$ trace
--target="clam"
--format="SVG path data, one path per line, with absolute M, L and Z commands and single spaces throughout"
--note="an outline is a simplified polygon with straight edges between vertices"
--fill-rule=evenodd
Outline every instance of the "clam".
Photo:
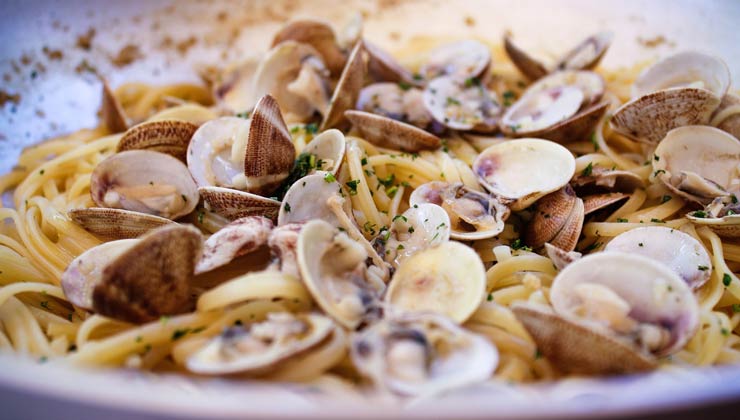
M 376 81 L 398 83 L 407 83 L 413 85 L 418 85 L 419 83 L 411 72 L 398 63 L 392 56 L 374 44 L 366 40 L 363 40 L 364 47 L 368 55 L 368 73 L 370 77 Z
M 583 226 L 585 214 L 585 208 L 583 200 L 578 197 L 570 186 L 566 186 L 539 199 L 535 204 L 533 217 L 526 226 L 523 233 L 524 242 L 534 249 L 538 249 L 548 243 L 569 252 L 574 250 Z
M 213 95 L 221 106 L 233 112 L 242 112 L 251 110 L 256 102 L 256 98 L 254 92 L 254 79 L 260 60 L 256 57 L 249 57 L 242 62 L 228 67 L 219 75 L 217 80 L 212 82 L 212 91 Z
M 262 61 L 256 71 L 253 85 L 255 98 L 268 94 L 275 98 L 288 121 L 305 121 L 312 117 L 315 112 L 324 113 L 329 104 L 328 76 L 329 72 L 326 68 L 318 51 L 309 45 L 292 41 L 285 41 L 275 46 Z
M 194 373 L 210 375 L 232 374 L 236 373 L 255 376 L 268 373 L 290 358 L 309 352 L 331 338 L 336 328 L 332 320 L 322 315 L 309 313 L 295 314 L 284 312 L 268 313 L 266 320 L 248 324 L 242 327 L 229 327 L 220 335 L 212 339 L 203 347 L 191 355 L 186 362 L 187 369 Z
M 88 231 L 96 235 L 114 239 L 131 239 L 136 238 L 151 230 L 165 225 L 175 223 L 170 220 L 165 218 L 149 214 L 126 210 L 119 209 L 94 207 L 90 208 L 73 209 L 68 212 L 70 219 L 81 226 Z
M 200 258 L 202 246 L 202 236 L 195 227 L 173 224 L 152 230 L 138 239 L 126 239 L 104 243 L 85 252 L 72 261 L 63 274 L 61 280 L 63 289 L 70 302 L 84 309 L 90 309 L 99 314 L 127 322 L 140 323 L 152 321 L 164 315 L 178 314 L 187 311 L 191 305 L 191 282 L 196 262 Z
M 517 302 L 511 308 L 535 340 L 539 349 L 552 363 L 565 372 L 592 374 L 624 373 L 649 370 L 657 367 L 657 358 L 667 356 L 681 349 L 693 335 L 699 325 L 699 309 L 696 299 L 685 282 L 670 268 L 647 257 L 613 251 L 593 254 L 571 263 L 558 274 L 553 283 L 550 294 L 552 309 L 540 304 Z
M 582 254 L 578 252 L 572 251 L 566 251 L 553 245 L 549 243 L 545 243 L 544 248 L 547 256 L 552 262 L 555 266 L 558 271 L 562 270 L 568 265 L 581 258 Z
M 463 40 L 443 45 L 431 51 L 427 60 L 420 70 L 421 75 L 428 81 L 441 76 L 450 76 L 456 80 L 463 81 L 467 79 L 476 78 L 485 79 L 491 63 L 491 55 L 488 47 L 484 44 L 475 40 Z
M 692 223 L 703 226 L 707 226 L 719 235 L 723 237 L 732 239 L 736 238 L 740 238 L 740 209 L 736 193 L 715 198 L 703 211 L 695 211 L 687 214 L 686 216 Z
M 598 103 L 603 94 L 605 87 L 603 79 L 593 72 L 568 70 L 557 72 L 543 78 L 528 88 L 519 100 L 511 106 L 501 118 L 499 125 L 505 135 L 513 137 L 533 137 L 549 139 L 561 143 L 566 143 L 580 140 L 589 137 L 606 111 L 609 103 Z
M 168 154 L 184 162 L 186 159 L 186 155 L 189 143 L 198 126 L 190 122 L 177 120 L 159 120 L 139 124 L 127 130 L 117 145 L 116 152 L 120 152 L 130 150 L 149 150 Z
M 372 379 L 377 386 L 397 394 L 408 396 L 426 396 L 488 380 L 498 364 L 498 351 L 488 340 L 481 336 L 463 329 L 444 317 L 429 313 L 414 313 L 392 318 L 387 318 L 353 336 L 350 352 L 351 360 L 360 373 Z
M 653 163 L 654 176 L 664 183 L 670 190 L 689 200 L 705 205 L 710 203 L 714 198 L 729 194 L 728 191 L 736 191 L 740 186 L 740 141 L 724 131 L 708 126 L 684 126 L 670 131 L 655 149 Z
M 235 220 L 243 217 L 252 216 L 261 216 L 273 220 L 277 220 L 281 202 L 271 198 L 262 197 L 258 195 L 244 192 L 228 188 L 216 187 L 202 187 L 198 189 L 200 195 L 204 200 L 208 209 L 230 220 Z
M 346 234 L 340 231 L 334 226 L 321 220 L 314 220 L 305 224 L 299 235 L 297 246 L 297 256 L 299 271 L 303 280 L 317 304 L 338 323 L 349 329 L 355 329 L 363 322 L 376 315 L 380 296 L 384 288 L 383 284 L 375 284 L 368 280 L 366 263 L 368 255 L 363 246 L 354 241 Z
M 292 276 L 296 278 L 300 278 L 300 274 L 297 261 L 297 246 L 299 234 L 304 224 L 293 223 L 276 227 L 272 230 L 268 239 L 268 245 L 274 258 L 278 268 L 282 273 Z
M 282 27 L 274 36 L 271 47 L 273 48 L 287 41 L 294 41 L 298 43 L 307 44 L 314 48 L 320 55 L 333 76 L 339 76 L 347 61 L 347 58 L 339 45 L 334 31 L 328 23 L 313 19 L 304 19 L 290 22 Z
M 543 196 L 559 189 L 566 185 L 572 177 L 575 171 L 575 160 L 571 152 L 559 144 L 546 140 L 530 138 L 508 141 L 490 146 L 481 152 L 473 164 L 473 170 L 484 187 L 502 202 L 509 201 L 511 210 L 518 211 L 527 207 Z
M 644 71 L 638 78 L 633 86 L 633 100 L 623 105 L 615 113 L 610 123 L 614 130 L 636 140 L 653 144 L 661 141 L 667 132 L 675 128 L 690 125 L 707 125 L 712 114 L 719 106 L 730 85 L 730 74 L 726 64 L 716 57 L 696 52 L 686 52 L 674 55 L 662 60 Z
M 718 128 L 731 134 L 736 138 L 740 139 L 740 96 L 731 93 L 727 93 L 723 97 L 719 107 L 715 112 L 712 118 L 712 124 Z
M 321 125 L 318 131 L 322 131 L 332 128 L 345 126 L 347 123 L 344 112 L 348 110 L 353 109 L 363 86 L 365 75 L 365 63 L 362 56 L 362 43 L 358 42 L 353 49 L 341 74 L 330 101 Z
M 609 207 L 622 201 L 627 199 L 631 196 L 628 194 L 616 192 L 617 193 L 607 193 L 587 195 L 582 198 L 584 206 L 584 215 L 587 216 L 590 214 Z
M 412 125 L 379 115 L 361 111 L 353 110 L 345 111 L 345 115 L 354 126 L 363 136 L 367 141 L 378 146 L 388 148 L 409 152 L 417 152 L 421 150 L 433 150 L 441 147 L 441 140 L 436 136 Z
M 385 258 L 395 268 L 399 267 L 403 261 L 416 253 L 443 243 L 450 239 L 450 219 L 446 211 L 438 205 L 430 203 L 422 203 L 413 205 L 401 215 L 395 217 L 390 230 L 391 234 L 382 244 L 384 252 L 380 252 Z
M 601 32 L 587 38 L 571 50 L 558 59 L 552 70 L 590 70 L 596 67 L 610 46 L 613 36 L 612 32 Z M 537 80 L 545 76 L 550 72 L 544 64 L 538 60 L 532 57 L 513 42 L 509 34 L 504 34 L 504 47 L 507 54 L 517 68 L 530 80 Z
M 342 185 L 326 172 L 318 172 L 300 179 L 293 184 L 284 196 L 278 217 L 278 226 L 294 223 L 304 223 L 314 219 L 320 219 L 327 222 L 336 227 L 343 225 L 329 206 L 328 202 L 333 196 L 343 200 L 343 209 L 346 214 L 351 215 L 351 201 L 342 199 L 345 195 Z
M 509 209 L 496 198 L 470 189 L 461 183 L 450 184 L 445 182 L 434 181 L 422 185 L 413 191 L 409 199 L 410 206 L 416 206 L 425 203 L 431 203 L 442 207 L 449 217 L 451 225 L 442 226 L 451 229 L 450 238 L 461 240 L 476 240 L 494 237 L 504 230 L 504 222 L 508 217 L 510 213 Z
M 409 257 L 398 268 L 391 279 L 385 298 L 391 312 L 418 312 L 429 311 L 443 314 L 458 323 L 462 323 L 472 315 L 484 299 L 486 284 L 485 268 L 478 254 L 471 248 L 458 242 L 449 241 L 416 253 Z
M 465 131 L 472 130 L 483 132 L 491 132 L 495 130 L 502 110 L 494 94 L 478 81 L 459 80 L 452 76 L 441 76 L 431 80 L 424 90 L 423 102 L 427 110 L 437 122 L 452 129 Z
M 708 281 L 711 276 L 711 270 L 712 264 L 709 256 L 703 245 L 690 235 L 675 229 L 657 226 L 649 226 L 629 230 L 613 238 L 604 249 L 604 251 L 616 251 L 641 255 L 650 258 L 667 266 L 679 275 L 691 289 L 696 290 Z
M 158 152 L 143 150 L 133 150 L 115 154 L 100 162 L 92 173 L 90 189 L 93 201 L 100 207 L 124 209 L 172 219 L 188 214 L 194 210 L 199 200 L 197 187 L 185 165 L 174 157 Z
M 129 121 L 121 104 L 106 81 L 102 79 L 102 97 L 101 112 L 102 118 L 108 128 L 109 131 L 113 133 L 118 133 L 126 131 L 129 125 Z
M 267 244 L 273 227 L 272 220 L 259 216 L 247 216 L 233 221 L 209 237 L 204 243 L 202 256 L 195 268 L 195 274 L 207 272 L 228 264 L 237 257 L 254 251 Z
M 337 174 L 342 164 L 346 150 L 346 139 L 343 133 L 336 129 L 329 129 L 314 137 L 304 148 L 302 153 L 307 153 L 315 156 L 316 162 L 316 168 L 310 170 L 308 174 L 311 174 L 317 171 L 324 171 L 329 172 L 335 175 Z
M 632 86 L 632 97 L 637 98 L 663 89 L 683 87 L 689 87 L 703 89 L 713 93 L 717 97 L 721 98 L 726 94 L 731 82 L 730 72 L 726 64 L 719 58 L 703 53 L 691 51 L 674 54 L 656 63 L 642 72 Z
M 579 192 L 589 191 L 587 192 L 592 193 L 599 191 L 632 192 L 636 189 L 645 187 L 645 181 L 638 175 L 629 171 L 610 169 L 599 166 L 590 166 L 585 170 L 575 175 L 569 184 Z
M 425 130 L 432 122 L 432 117 L 423 102 L 423 91 L 417 88 L 403 86 L 396 83 L 386 83 L 370 84 L 360 91 L 356 106 L 358 110 L 379 115 L 396 120 L 408 123 Z

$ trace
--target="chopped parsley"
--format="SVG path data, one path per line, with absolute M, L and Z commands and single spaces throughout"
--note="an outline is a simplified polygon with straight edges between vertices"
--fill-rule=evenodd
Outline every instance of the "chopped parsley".
M 735 194 L 731 194 L 731 200 L 733 204 L 737 204 L 738 203 L 738 199 Z
M 581 175 L 584 176 L 591 176 L 593 168 L 593 164 L 591 162 L 582 170 Z
M 406 248 L 402 245 L 404 244 L 399 244 L 397 248 L 397 252 L 398 251 L 405 249 Z
M 361 180 L 350 180 L 352 181 L 348 181 L 346 184 L 350 189 L 350 195 L 356 195 L 357 193 L 357 186 L 359 185 L 360 181 Z
M 489 293 L 487 297 L 487 301 L 493 301 L 494 299 L 493 294 L 491 293 Z
M 181 194 L 181 197 L 184 202 L 187 202 L 188 201 L 186 196 L 183 194 Z
M 638 243 L 639 248 L 640 247 L 644 247 L 644 245 L 641 241 L 640 243 Z
M 665 170 L 661 169 L 657 170 L 653 173 L 654 178 L 655 177 L 656 177 L 662 173 L 665 174 L 666 172 Z
M 363 230 L 370 233 L 371 235 L 375 235 L 376 231 L 375 229 L 377 226 L 377 225 L 370 222 L 371 221 L 366 221 L 363 226 Z
M 460 105 L 461 104 L 459 100 L 456 99 L 451 97 L 447 97 L 446 100 L 446 106 L 456 105 Z
M 199 224 L 203 224 L 204 217 L 205 213 L 205 209 L 200 209 L 198 212 L 197 219 Z
M 399 88 L 404 91 L 410 90 L 412 86 L 410 83 L 403 81 L 402 81 L 398 83 Z
M 394 187 L 389 188 L 386 192 L 389 197 L 389 198 L 393 199 L 397 193 L 398 191 L 398 187 L 396 186 L 392 186 Z
M 291 211 L 291 207 L 289 203 L 285 201 L 284 206 L 286 212 L 290 212 Z
M 378 182 L 382 185 L 387 188 L 390 187 L 395 180 L 395 174 L 390 174 L 387 178 L 382 178 L 378 177 Z
M 721 334 L 724 336 L 729 336 L 730 334 L 729 330 L 728 330 L 725 328 L 721 328 Z
M 44 175 L 45 171 L 44 169 L 41 169 L 39 172 L 40 175 Z
M 324 179 L 327 183 L 331 183 L 336 181 L 336 180 L 335 176 L 331 173 L 327 173 L 324 177 Z M 305 186 L 305 183 L 304 184 Z
M 538 349 L 535 350 L 535 354 L 534 356 L 535 360 L 540 359 L 542 356 L 542 354 L 540 350 Z
M 665 203 L 671 200 L 672 198 L 672 196 L 670 195 L 663 195 L 661 201 L 661 203 Z
M 464 82 L 465 87 L 468 88 L 475 86 L 479 86 L 480 84 L 480 79 L 479 79 L 476 77 L 468 77 L 470 78 L 466 78 Z
M 249 111 L 246 111 L 238 113 L 235 116 L 238 118 L 249 119 L 251 114 L 251 112 Z
M 732 304 L 732 309 L 733 313 L 739 313 L 740 311 L 740 304 Z
M 290 173 L 275 193 L 275 195 L 278 199 L 282 199 L 290 187 L 300 179 L 307 175 L 315 169 L 320 169 L 322 165 L 322 161 L 315 155 L 310 153 L 301 153 L 296 159 Z
M 368 161 L 367 157 L 363 157 L 361 160 L 361 165 L 363 166 L 367 165 Z
M 528 251 L 532 251 L 531 247 L 527 246 L 522 242 L 521 238 L 516 238 L 510 245 L 511 249 L 516 250 Z
M 40 301 L 40 306 L 45 309 L 49 310 L 49 302 L 47 301 L 42 301 L 41 303 Z
M 602 243 L 600 242 L 595 242 L 584 249 L 584 252 L 587 253 L 601 247 Z
M 628 219 L 624 218 L 618 218 L 615 220 L 619 223 L 627 223 L 628 221 Z
M 699 270 L 702 271 L 706 271 L 710 268 L 708 266 L 700 265 L 696 268 Z
M 660 159 L 658 155 L 654 155 L 653 159 L 656 161 L 659 161 Z
M 513 91 L 508 90 L 504 92 L 502 96 L 503 96 L 504 101 L 503 101 L 505 106 L 510 106 L 516 98 L 516 97 Z
M 664 223 L 666 222 L 660 219 L 655 218 L 651 218 L 651 222 L 654 223 Z
M 178 329 L 174 331 L 171 337 L 171 341 L 176 341 L 188 334 L 192 330 L 189 328 L 185 328 L 183 329 Z
M 694 211 L 692 214 L 693 217 L 700 218 L 706 218 L 707 216 L 706 212 L 699 210 L 698 211 Z
M 317 133 L 318 129 L 318 125 L 315 123 L 310 123 L 305 126 L 305 129 L 306 133 L 310 134 L 314 134 Z
M 408 233 L 410 234 L 414 233 L 415 230 L 413 226 L 410 226 L 408 229 Z
M 591 134 L 590 140 L 594 147 L 594 151 L 598 151 L 599 149 L 599 148 L 598 142 L 596 136 L 596 132 L 595 132 Z
M 722 281 L 724 286 L 729 286 L 732 280 L 732 278 L 729 274 L 725 273 L 724 272 Z

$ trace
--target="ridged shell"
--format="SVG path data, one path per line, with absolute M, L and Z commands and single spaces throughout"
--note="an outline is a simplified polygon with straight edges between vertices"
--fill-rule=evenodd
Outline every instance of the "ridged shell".
M 692 86 L 707 90 L 720 98 L 726 94 L 731 82 L 731 77 L 729 69 L 723 61 L 715 56 L 693 51 L 688 51 L 675 54 L 665 58 L 646 69 L 640 74 L 632 87 L 632 93 L 633 99 L 663 89 Z M 701 85 L 696 86 L 697 82 Z
M 111 133 L 118 133 L 126 131 L 129 125 L 128 119 L 120 102 L 115 96 L 107 81 L 102 80 L 102 97 L 101 110 L 102 118 Z
M 364 82 L 366 70 L 365 62 L 362 55 L 363 49 L 362 43 L 358 42 L 354 47 L 347 60 L 346 66 L 342 72 L 331 99 L 323 121 L 319 129 L 320 132 L 334 127 L 345 128 L 348 124 L 345 117 L 344 112 L 353 108 L 358 98 Z
M 598 33 L 587 38 L 563 56 L 555 66 L 556 69 L 564 69 L 587 70 L 595 68 L 604 56 L 610 45 L 614 36 L 612 32 L 605 31 Z
M 569 252 L 574 250 L 577 244 L 583 227 L 585 215 L 585 210 L 583 200 L 579 198 L 577 198 L 573 209 L 562 229 L 550 242 L 552 245 Z
M 102 208 L 91 208 L 73 209 L 68 212 L 69 217 L 75 222 L 91 233 L 113 239 L 127 239 L 136 238 L 151 230 L 165 225 L 175 223 L 168 219 L 148 214 L 120 209 Z
M 423 101 L 423 91 L 417 88 L 409 87 L 402 87 L 397 83 L 384 82 L 368 85 L 361 90 L 356 105 L 357 110 L 376 114 L 411 124 L 423 129 L 429 127 L 433 120 Z
M 644 95 L 621 106 L 614 114 L 610 122 L 611 127 L 619 133 L 639 141 L 652 144 L 660 142 L 670 130 L 679 127 L 691 125 L 707 125 L 712 114 L 718 107 L 721 99 L 709 91 L 703 89 L 689 88 L 671 88 Z
M 718 235 L 724 238 L 735 239 L 740 237 L 740 215 L 735 215 L 725 216 L 721 218 L 696 217 L 693 213 L 688 213 L 686 216 L 692 223 L 703 226 L 707 226 Z
M 346 116 L 352 123 L 362 134 L 367 141 L 378 146 L 388 148 L 409 152 L 417 152 L 421 150 L 433 150 L 441 147 L 441 140 L 436 136 L 412 125 L 374 114 L 361 111 L 351 110 L 344 112 Z
M 150 150 L 170 155 L 184 162 L 186 159 L 186 155 L 189 143 L 198 126 L 190 122 L 175 120 L 162 120 L 146 122 L 135 126 L 127 130 L 117 145 L 116 152 L 120 152 L 128 150 Z
M 612 193 L 594 194 L 582 197 L 584 205 L 584 215 L 588 215 L 599 210 L 604 209 L 623 200 L 627 200 L 630 196 L 629 194 L 621 193 Z
M 280 202 L 273 199 L 267 198 L 253 194 L 227 188 L 215 187 L 200 187 L 198 191 L 212 211 L 230 220 L 234 220 L 248 216 L 262 216 L 272 220 L 276 220 L 279 212 Z
M 578 199 L 571 187 L 567 186 L 540 198 L 536 203 L 534 210 L 534 215 L 524 229 L 523 237 L 526 244 L 535 249 L 542 247 L 546 243 L 552 241 L 565 226 L 575 208 Z
M 229 263 L 237 257 L 254 251 L 267 244 L 271 232 L 273 228 L 273 222 L 269 219 L 259 216 L 247 216 L 233 221 L 216 232 L 205 241 L 203 248 L 203 254 L 195 268 L 195 275 L 216 269 Z
M 414 85 L 419 85 L 420 81 L 416 80 L 411 72 L 405 68 L 400 64 L 389 54 L 376 45 L 366 40 L 363 40 L 364 47 L 368 55 L 368 73 L 371 78 L 379 82 L 408 83 Z
M 724 95 L 719 107 L 715 112 L 712 118 L 713 125 L 716 119 L 717 121 L 717 128 L 727 132 L 740 140 L 740 112 L 737 111 L 740 106 L 740 96 L 729 93 Z M 726 111 L 732 113 L 726 115 Z M 730 109 L 731 107 L 734 111 Z
M 341 74 L 347 60 L 346 56 L 338 44 L 334 30 L 328 23 L 312 19 L 304 19 L 291 22 L 282 27 L 274 36 L 271 47 L 274 47 L 288 40 L 310 45 L 319 52 L 330 71 L 333 76 L 337 76 Z
M 484 44 L 475 40 L 469 39 L 445 44 L 431 51 L 425 64 L 421 67 L 420 73 L 427 81 L 440 76 L 450 76 L 461 82 L 469 78 L 485 78 L 488 69 L 491 63 L 491 55 L 488 47 Z
M 504 34 L 504 48 L 508 56 L 516 67 L 525 77 L 531 81 L 537 80 L 547 75 L 548 71 L 544 65 L 539 61 L 532 57 L 514 43 L 509 34 Z
M 512 125 L 507 125 L 504 118 L 502 120 L 501 129 L 504 134 L 515 137 L 533 137 L 546 139 L 554 141 L 558 143 L 567 143 L 580 141 L 588 138 L 593 133 L 595 128 L 608 109 L 609 104 L 606 102 L 594 105 L 577 113 L 571 117 L 543 129 L 532 131 L 526 131 L 512 130 Z
M 322 166 L 320 169 L 336 175 L 341 167 L 346 151 L 346 139 L 343 133 L 336 129 L 329 129 L 314 137 L 304 148 L 302 153 L 310 153 L 316 156 L 317 160 L 321 160 Z
M 490 92 L 485 86 L 479 83 L 470 83 L 464 80 L 459 80 L 452 76 L 440 76 L 429 81 L 423 93 L 423 103 L 427 110 L 437 122 L 452 129 L 465 131 L 472 130 L 483 132 L 491 132 L 497 129 L 498 120 L 502 110 L 494 92 Z

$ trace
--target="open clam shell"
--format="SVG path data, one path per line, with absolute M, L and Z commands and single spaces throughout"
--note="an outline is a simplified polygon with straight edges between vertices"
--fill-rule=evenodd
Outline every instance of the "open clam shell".
M 588 192 L 591 193 L 608 191 L 627 192 L 633 192 L 636 188 L 645 188 L 645 181 L 638 175 L 629 171 L 610 169 L 599 166 L 592 166 L 588 171 L 577 173 L 571 181 L 570 185 L 580 193 Z
M 369 317 L 374 316 L 382 291 L 375 288 L 373 284 L 366 279 L 366 267 L 365 262 L 368 256 L 364 248 L 334 226 L 321 220 L 315 220 L 305 224 L 299 235 L 297 246 L 298 266 L 303 280 L 317 304 L 335 320 L 346 328 L 354 329 Z
M 379 82 L 406 83 L 414 85 L 419 85 L 420 81 L 415 79 L 413 74 L 396 61 L 394 57 L 373 43 L 363 39 L 364 47 L 368 55 L 368 74 L 374 80 Z
M 229 110 L 235 113 L 240 112 L 248 111 L 252 109 L 258 98 L 254 92 L 254 78 L 260 62 L 259 57 L 253 56 L 247 58 L 243 61 L 230 66 L 221 72 L 216 80 L 212 81 L 212 90 L 213 96 L 221 107 Z
M 113 91 L 105 80 L 102 80 L 102 92 L 101 115 L 105 124 L 111 133 L 118 133 L 126 131 L 129 126 L 129 122 L 124 110 L 120 102 L 114 95 Z
M 142 123 L 127 130 L 117 145 L 116 152 L 120 152 L 128 150 L 149 150 L 167 154 L 172 156 L 184 162 L 186 159 L 186 155 L 189 143 L 198 126 L 190 122 L 177 120 L 160 120 Z
M 353 336 L 350 353 L 351 360 L 360 373 L 370 378 L 379 386 L 397 394 L 411 396 L 429 396 L 451 389 L 485 381 L 490 377 L 498 364 L 498 351 L 489 341 L 456 325 L 445 317 L 430 313 L 415 313 L 386 319 Z
M 611 127 L 617 132 L 638 141 L 653 144 L 660 142 L 670 130 L 679 127 L 691 125 L 707 125 L 712 114 L 719 106 L 721 99 L 709 90 L 689 87 L 680 87 L 661 90 L 646 94 L 626 103 L 616 110 L 610 121 Z
M 329 172 L 336 175 L 341 167 L 346 150 L 346 139 L 343 133 L 336 129 L 329 129 L 314 137 L 304 148 L 302 153 L 309 153 L 316 156 L 317 162 L 321 162 L 317 170 Z
M 438 137 L 419 128 L 393 119 L 366 112 L 354 110 L 345 111 L 345 115 L 360 132 L 367 141 L 378 146 L 388 148 L 409 152 L 417 152 L 421 150 L 433 150 L 441 147 L 441 141 Z
M 492 132 L 497 128 L 498 118 L 502 111 L 494 92 L 490 92 L 487 88 L 478 81 L 472 82 L 467 80 L 461 81 L 452 76 L 441 76 L 431 80 L 423 91 L 423 104 L 436 121 L 450 128 L 463 131 L 472 130 L 484 132 Z
M 202 187 L 197 190 L 207 204 L 210 210 L 230 220 L 234 220 L 248 216 L 261 216 L 273 220 L 277 219 L 281 203 L 276 200 L 249 193 L 227 188 L 215 187 Z
M 450 240 L 450 219 L 446 211 L 438 205 L 430 203 L 414 204 L 401 215 L 395 217 L 391 229 L 391 235 L 383 245 L 384 250 L 382 254 L 385 260 L 389 262 L 396 268 L 400 266 L 402 262 L 412 255 L 425 249 L 436 246 Z
M 186 360 L 186 367 L 192 372 L 209 375 L 233 374 L 237 373 L 254 376 L 268 373 L 290 358 L 306 353 L 319 346 L 336 330 L 331 319 L 318 314 L 293 314 L 286 312 L 268 314 L 266 320 L 249 324 L 243 327 L 232 327 L 208 342 L 205 346 L 194 353 Z
M 273 48 L 286 41 L 293 41 L 304 44 L 307 44 L 314 48 L 320 55 L 333 76 L 337 76 L 341 73 L 345 65 L 347 58 L 338 43 L 336 35 L 331 26 L 325 22 L 313 19 L 302 19 L 293 21 L 286 24 L 274 35 L 271 47 Z
M 321 219 L 336 227 L 343 226 L 328 204 L 330 199 L 338 199 L 343 202 L 342 206 L 346 214 L 351 215 L 351 203 L 349 199 L 343 199 L 346 195 L 341 185 L 334 179 L 327 177 L 327 172 L 318 172 L 300 179 L 293 184 L 284 196 L 278 217 L 278 227 L 291 223 L 302 223 L 317 219 Z
M 504 35 L 504 40 L 503 42 L 505 51 L 517 69 L 526 77 L 531 81 L 535 81 L 547 75 L 548 71 L 544 64 L 532 57 L 513 42 L 510 35 L 508 33 Z
M 421 67 L 420 72 L 425 79 L 430 80 L 442 76 L 450 76 L 455 79 L 461 81 L 471 78 L 479 78 L 484 79 L 491 63 L 491 55 L 487 46 L 479 41 L 473 40 L 463 40 L 443 45 L 431 51 L 425 64 Z
M 416 253 L 410 257 L 397 269 L 390 282 L 385 298 L 391 312 L 422 312 L 429 311 L 443 314 L 456 322 L 461 323 L 468 319 L 483 301 L 486 281 L 485 269 L 480 258 L 473 249 L 458 242 L 450 241 Z
M 616 192 L 614 193 L 607 193 L 587 195 L 582 198 L 584 205 L 584 215 L 587 216 L 590 214 L 609 207 L 629 198 L 629 194 Z
M 131 239 L 109 242 L 89 250 L 78 257 L 69 265 L 62 276 L 63 289 L 72 302 L 106 316 L 127 322 L 140 323 L 155 320 L 164 315 L 172 315 L 189 310 L 191 303 L 191 282 L 196 262 L 200 257 L 202 249 L 202 235 L 194 227 L 174 224 L 158 228 L 135 240 Z
M 342 72 L 334 91 L 324 118 L 318 131 L 323 131 L 330 128 L 348 126 L 344 112 L 353 108 L 356 103 L 364 82 L 366 70 L 365 62 L 362 55 L 363 50 L 362 43 L 358 42 L 355 46 L 350 54 L 345 67 Z
M 632 86 L 632 97 L 637 98 L 663 89 L 683 87 L 689 87 L 703 89 L 713 93 L 716 97 L 720 98 L 726 94 L 731 82 L 730 71 L 724 61 L 714 56 L 698 52 L 690 51 L 675 54 L 665 58 L 643 71 Z
M 92 173 L 90 190 L 93 201 L 100 207 L 115 208 L 134 211 L 172 219 L 188 214 L 194 210 L 199 200 L 197 187 L 185 165 L 174 157 L 158 152 L 143 150 L 132 150 L 115 154 L 100 162 Z
M 523 234 L 524 242 L 534 249 L 538 249 L 548 243 L 569 252 L 574 250 L 584 222 L 585 208 L 583 201 L 576 196 L 572 188 L 567 185 L 563 188 L 539 199 L 535 204 L 533 217 L 525 227 Z
M 444 182 L 435 181 L 422 185 L 413 191 L 409 199 L 410 206 L 418 206 L 428 202 L 440 206 L 448 214 L 451 225 L 447 225 L 451 230 L 449 234 L 453 239 L 464 240 L 476 240 L 494 237 L 503 231 L 505 221 L 510 213 L 509 209 L 496 198 L 470 189 L 460 183 L 451 184 Z
M 130 239 L 137 238 L 151 230 L 174 222 L 165 218 L 144 213 L 119 209 L 93 207 L 89 208 L 73 209 L 68 212 L 69 218 L 81 226 L 86 230 L 96 235 L 114 239 Z
M 561 188 L 567 184 L 575 172 L 575 159 L 568 149 L 551 141 L 539 139 L 519 139 L 493 145 L 482 151 L 473 164 L 473 169 L 483 186 L 500 200 L 511 200 L 510 209 L 516 211 L 524 209 L 545 195 Z
M 724 95 L 719 107 L 715 112 L 712 118 L 712 124 L 716 124 L 716 127 L 731 134 L 736 138 L 740 139 L 740 96 L 730 93 Z
M 654 175 L 673 191 L 688 199 L 705 205 L 710 203 L 715 197 L 728 194 L 727 191 L 737 190 L 740 186 L 740 141 L 724 131 L 709 126 L 687 126 L 677 128 L 669 132 L 654 151 L 653 165 Z
M 273 223 L 270 219 L 259 216 L 247 216 L 233 221 L 212 235 L 204 242 L 203 253 L 195 268 L 195 274 L 207 272 L 228 264 L 237 257 L 254 251 L 267 244 L 271 232 L 273 228 Z
M 646 256 L 667 266 L 673 270 L 694 290 L 698 289 L 710 279 L 712 271 L 712 265 L 709 255 L 703 245 L 691 236 L 678 230 L 659 226 L 649 226 L 629 230 L 613 238 L 605 247 L 604 251 L 618 251 Z
M 558 69 L 590 70 L 596 67 L 603 57 L 611 44 L 614 36 L 612 32 L 605 31 L 598 33 L 587 38 L 563 56 L 554 67 Z
M 362 89 L 358 98 L 356 106 L 357 110 L 372 113 L 411 124 L 422 129 L 426 129 L 432 121 L 432 117 L 424 104 L 423 91 L 413 87 L 403 87 L 397 83 L 374 83 Z

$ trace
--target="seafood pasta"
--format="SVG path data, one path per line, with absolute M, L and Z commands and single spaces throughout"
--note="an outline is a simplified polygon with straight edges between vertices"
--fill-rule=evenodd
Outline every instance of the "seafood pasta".
M 360 35 L 340 37 L 324 22 L 304 20 L 289 23 L 275 35 L 271 50 L 257 62 L 237 63 L 221 73 L 209 86 L 125 84 L 114 91 L 104 84 L 101 126 L 47 141 L 25 150 L 14 170 L 0 179 L 0 191 L 12 194 L 12 206 L 0 210 L 0 348 L 51 363 L 121 367 L 204 376 L 225 375 L 241 380 L 299 382 L 409 397 L 433 394 L 485 381 L 534 382 L 578 375 L 607 375 L 740 362 L 740 281 L 740 204 L 740 98 L 731 91 L 730 73 L 721 59 L 698 52 L 682 52 L 655 63 L 625 63 L 625 69 L 610 72 L 597 66 L 611 43 L 611 33 L 592 35 L 553 63 L 542 63 L 504 36 L 503 47 L 472 39 L 443 44 L 411 58 L 387 53 Z

